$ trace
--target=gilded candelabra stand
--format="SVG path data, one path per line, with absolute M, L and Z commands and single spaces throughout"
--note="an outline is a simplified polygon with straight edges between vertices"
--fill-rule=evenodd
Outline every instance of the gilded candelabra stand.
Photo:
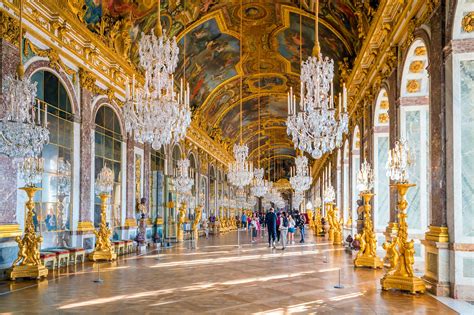
M 417 292 L 425 293 L 426 288 L 424 282 L 418 277 L 414 276 L 414 269 L 413 271 L 415 249 L 414 251 L 414 240 L 408 241 L 408 226 L 406 221 L 407 215 L 406 211 L 408 204 L 405 197 L 408 189 L 416 185 L 402 182 L 394 185 L 397 188 L 399 196 L 398 211 L 399 229 L 396 237 L 390 242 L 384 243 L 383 247 L 386 251 L 387 259 L 390 263 L 390 268 L 381 280 L 382 290 L 397 289 L 411 292 L 413 294 Z
M 382 268 L 383 264 L 382 260 L 378 257 L 376 253 L 377 243 L 376 236 L 373 228 L 371 215 L 371 211 L 370 200 L 373 198 L 374 194 L 367 192 L 362 192 L 361 195 L 363 199 L 364 203 L 364 225 L 362 234 L 357 234 L 355 238 L 357 240 L 360 242 L 360 249 L 354 261 L 354 266 L 359 267 Z
M 93 230 L 96 237 L 96 241 L 95 248 L 93 252 L 89 254 L 88 258 L 93 261 L 97 261 L 101 260 L 110 261 L 115 260 L 117 257 L 114 247 L 111 242 L 110 238 L 112 233 L 108 226 L 107 227 L 106 217 L 107 201 L 109 197 L 109 193 L 103 192 L 98 195 L 101 201 L 101 221 L 98 230 Z
M 315 232 L 315 227 L 314 218 L 314 214 L 312 210 L 311 209 L 307 209 L 306 213 L 307 213 L 309 223 L 308 221 L 308 225 L 309 225 L 311 232 L 312 230 L 314 234 Z
M 40 248 L 43 238 L 36 235 L 33 221 L 34 211 L 33 213 L 34 205 L 34 196 L 41 188 L 26 186 L 26 187 L 19 188 L 27 193 L 28 199 L 25 205 L 26 207 L 26 214 L 25 229 L 23 237 L 17 236 L 16 239 L 19 248 L 18 255 L 11 268 L 9 271 L 10 280 L 15 280 L 18 278 L 34 278 L 39 279 L 48 275 L 48 270 L 42 263 L 40 257 Z
M 324 230 L 322 224 L 321 208 L 319 207 L 317 207 L 315 212 L 314 221 L 314 232 L 316 236 L 324 236 Z
M 194 220 L 192 225 L 192 229 L 194 240 L 197 240 L 199 237 L 199 233 L 198 226 L 201 220 L 202 216 L 202 212 L 203 208 L 202 206 L 199 206 L 195 208 L 195 215 Z
M 333 245 L 343 245 L 342 227 L 343 225 L 342 218 L 340 219 L 338 214 L 339 210 L 336 206 L 335 208 L 333 203 L 332 207 L 333 209 L 332 214 L 333 230 L 334 230 L 333 237 Z
M 178 214 L 177 234 L 177 242 L 183 242 L 184 240 L 184 226 L 186 219 L 186 210 L 187 206 L 186 202 L 181 202 Z
M 326 202 L 326 221 L 327 221 L 329 225 L 328 236 L 328 240 L 331 242 L 335 241 L 334 240 L 334 230 L 335 232 L 333 217 L 334 208 L 333 210 L 334 203 L 330 202 Z

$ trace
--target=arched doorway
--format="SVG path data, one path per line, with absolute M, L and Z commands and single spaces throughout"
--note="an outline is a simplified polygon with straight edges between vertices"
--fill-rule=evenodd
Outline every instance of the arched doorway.
M 351 215 L 353 224 L 352 225 L 352 230 L 357 227 L 357 218 L 358 220 L 357 207 L 358 207 L 357 202 L 359 199 L 359 191 L 357 183 L 357 176 L 360 169 L 360 131 L 358 126 L 356 126 L 353 133 L 352 138 L 351 164 L 351 189 L 352 187 Z

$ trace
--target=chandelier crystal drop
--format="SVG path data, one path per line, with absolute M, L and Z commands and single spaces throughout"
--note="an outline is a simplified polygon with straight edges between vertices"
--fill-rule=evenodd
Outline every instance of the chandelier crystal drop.
M 296 157 L 295 161 L 296 167 L 296 171 L 293 175 L 293 169 L 290 179 L 290 183 L 295 192 L 301 193 L 309 189 L 311 185 L 312 179 L 310 175 L 309 177 L 308 159 L 303 155 Z
M 409 173 L 408 171 L 409 167 L 413 165 L 415 161 L 411 154 L 410 149 L 406 140 L 405 139 L 401 139 L 395 143 L 395 147 L 389 151 L 389 157 L 387 163 L 387 175 L 390 179 L 399 183 L 408 183 Z
M 185 195 L 189 195 L 194 184 L 193 174 L 193 170 L 190 170 L 190 161 L 185 158 L 181 159 L 177 162 L 177 168 L 175 171 L 175 176 L 173 182 L 175 188 L 178 194 Z
M 229 166 L 228 179 L 231 184 L 240 188 L 249 185 L 252 180 L 253 176 L 253 164 L 247 161 L 248 155 L 248 145 L 239 145 L 235 144 L 233 150 L 235 161 Z
M 34 102 L 37 90 L 36 83 L 32 83 L 28 78 L 21 78 L 20 74 L 17 78 L 10 76 L 6 76 L 4 82 L 3 91 L 4 99 L 6 106 L 6 114 L 0 121 L 0 153 L 12 158 L 16 158 L 35 157 L 40 155 L 43 148 L 49 141 L 49 131 L 47 128 L 47 119 L 46 104 L 45 106 L 43 123 L 41 122 L 40 115 L 40 103 L 35 110 Z
M 136 88 L 135 77 L 130 88 L 127 83 L 127 100 L 124 107 L 125 123 L 126 131 L 134 134 L 135 140 L 146 143 L 150 143 L 155 150 L 159 150 L 164 145 L 174 142 L 178 142 L 183 139 L 191 122 L 190 99 L 189 85 L 184 83 L 184 79 L 180 80 L 179 94 L 175 92 L 174 72 L 178 62 L 179 50 L 175 37 L 169 39 L 164 31 L 162 35 L 157 37 L 152 31 L 149 35 L 142 34 L 139 44 L 140 65 L 144 70 L 144 85 L 140 88 Z
M 365 160 L 363 164 L 362 163 L 361 168 L 358 173 L 357 178 L 358 190 L 365 193 L 369 192 L 373 189 L 374 185 L 374 175 L 373 170 L 370 163 L 369 163 Z
M 258 198 L 265 196 L 265 195 L 272 186 L 272 182 L 269 181 L 264 179 L 264 169 L 262 168 L 258 168 L 254 170 L 254 178 L 252 188 L 251 186 L 251 191 L 252 195 Z

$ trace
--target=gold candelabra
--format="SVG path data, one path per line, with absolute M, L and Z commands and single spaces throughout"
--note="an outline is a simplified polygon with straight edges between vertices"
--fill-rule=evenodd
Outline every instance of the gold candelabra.
M 326 205 L 326 220 L 329 224 L 328 236 L 328 240 L 332 242 L 334 241 L 334 232 L 335 230 L 333 218 L 333 212 L 334 212 L 333 208 L 334 204 L 330 202 L 327 202 Z
M 315 229 L 314 214 L 312 210 L 308 209 L 307 209 L 306 213 L 307 213 L 309 223 L 308 221 L 308 223 L 311 231 L 313 231 L 313 233 L 315 233 Z
M 108 193 L 103 192 L 98 195 L 101 201 L 101 221 L 98 230 L 93 230 L 96 237 L 96 242 L 94 251 L 88 255 L 90 260 L 95 261 L 103 260 L 110 261 L 114 260 L 118 257 L 112 244 L 110 239 L 112 232 L 107 225 L 106 219 L 107 200 L 109 197 Z
M 183 242 L 184 240 L 184 226 L 186 219 L 186 210 L 187 206 L 185 202 L 182 202 L 180 205 L 178 216 L 177 233 L 177 241 L 179 242 Z
M 202 206 L 199 206 L 195 208 L 195 215 L 193 223 L 192 228 L 194 239 L 195 240 L 197 240 L 199 236 L 198 230 L 198 226 L 201 220 L 202 216 L 202 212 L 203 208 Z
M 414 276 L 413 266 L 414 264 L 414 240 L 408 241 L 408 226 L 406 221 L 407 215 L 406 211 L 408 204 L 405 197 L 408 189 L 415 186 L 415 184 L 405 183 L 401 182 L 394 185 L 398 189 L 399 199 L 398 207 L 399 211 L 398 215 L 399 223 L 399 227 L 397 235 L 392 242 L 383 243 L 383 247 L 387 253 L 386 259 L 390 262 L 390 268 L 381 280 L 381 285 L 383 290 L 396 289 L 409 291 L 413 294 L 417 292 L 425 293 L 426 288 L 424 282 L 418 277 Z
M 360 249 L 354 261 L 354 267 L 360 267 L 382 268 L 383 264 L 382 260 L 378 257 L 376 253 L 377 243 L 376 236 L 373 228 L 371 214 L 371 210 L 370 201 L 375 194 L 368 192 L 362 192 L 361 195 L 363 199 L 364 203 L 364 226 L 362 234 L 357 234 L 355 238 L 357 240 L 360 242 Z
M 322 224 L 321 208 L 319 207 L 317 208 L 316 209 L 314 219 L 314 231 L 317 237 L 318 236 L 323 236 L 324 234 L 324 230 Z
M 334 233 L 333 235 L 334 239 L 333 241 L 333 245 L 343 245 L 342 228 L 343 225 L 342 218 L 339 218 L 339 212 L 338 208 L 333 206 L 332 217 Z
M 48 271 L 42 263 L 40 257 L 40 246 L 43 240 L 41 236 L 36 235 L 33 219 L 34 213 L 33 211 L 34 207 L 34 196 L 41 188 L 26 186 L 26 187 L 19 188 L 27 193 L 28 199 L 25 205 L 26 207 L 26 212 L 25 229 L 23 237 L 17 236 L 16 241 L 19 249 L 17 258 L 12 264 L 9 274 L 11 280 L 15 280 L 18 278 L 34 278 L 39 279 L 48 275 Z

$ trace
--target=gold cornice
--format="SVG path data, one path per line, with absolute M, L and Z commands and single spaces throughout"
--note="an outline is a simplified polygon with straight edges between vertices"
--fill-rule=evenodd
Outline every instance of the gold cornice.
M 207 133 L 197 126 L 193 121 L 187 131 L 186 138 L 197 146 L 201 150 L 205 152 L 212 157 L 224 165 L 230 164 L 233 160 L 228 151 L 215 141 L 209 137 Z

